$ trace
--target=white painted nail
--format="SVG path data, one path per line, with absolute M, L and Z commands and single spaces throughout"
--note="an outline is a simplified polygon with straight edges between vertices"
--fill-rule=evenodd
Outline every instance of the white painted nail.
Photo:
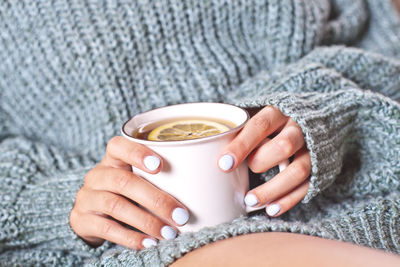
M 153 239 L 149 238 L 146 238 L 142 240 L 142 244 L 145 248 L 149 248 L 150 247 L 155 246 L 157 245 L 157 241 Z
M 253 194 L 250 193 L 246 195 L 244 199 L 245 204 L 250 207 L 254 206 L 259 203 L 258 202 L 257 197 Z
M 281 172 L 286 169 L 289 164 L 289 160 L 286 160 L 282 161 L 280 164 L 279 162 L 278 168 L 279 166 L 279 171 Z
M 170 239 L 174 239 L 176 236 L 176 232 L 172 227 L 165 225 L 167 226 L 163 226 L 161 230 L 161 234 L 164 238 L 168 240 Z
M 185 209 L 181 208 L 177 207 L 179 208 L 175 208 L 172 213 L 172 219 L 179 225 L 184 225 L 189 219 L 189 214 Z
M 232 156 L 228 154 L 226 154 L 219 159 L 218 164 L 221 169 L 225 171 L 226 171 L 230 170 L 233 166 L 234 164 L 234 160 Z
M 153 171 L 154 171 L 160 166 L 160 162 L 161 162 L 159 158 L 155 156 L 146 156 L 144 159 L 144 164 L 148 170 Z
M 278 204 L 271 204 L 273 205 L 269 205 L 267 208 L 267 210 L 266 210 L 268 215 L 271 216 L 275 216 L 281 209 L 280 205 Z

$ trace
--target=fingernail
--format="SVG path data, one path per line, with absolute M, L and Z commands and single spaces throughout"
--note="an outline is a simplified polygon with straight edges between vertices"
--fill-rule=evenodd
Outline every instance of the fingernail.
M 142 240 L 142 243 L 143 247 L 148 248 L 154 246 L 158 245 L 157 244 L 157 241 L 153 239 L 149 238 L 146 238 Z
M 153 171 L 154 171 L 160 166 L 160 162 L 161 162 L 159 158 L 155 156 L 146 156 L 144 159 L 144 164 L 148 170 Z
M 175 208 L 172 213 L 172 219 L 179 225 L 184 225 L 189 219 L 189 214 L 185 209 L 181 208 L 177 207 L 179 208 Z
M 245 196 L 244 201 L 246 205 L 247 206 L 251 207 L 257 205 L 255 204 L 259 204 L 258 203 L 257 197 L 253 194 L 250 193 Z
M 268 215 L 271 216 L 275 216 L 281 209 L 280 205 L 278 204 L 271 204 L 273 205 L 269 205 L 267 208 L 267 210 L 266 210 Z
M 218 164 L 221 169 L 225 171 L 226 171 L 230 170 L 233 166 L 234 164 L 234 160 L 232 156 L 228 154 L 226 154 L 219 159 Z
M 174 239 L 176 236 L 176 232 L 172 227 L 165 225 L 167 226 L 162 227 L 161 231 L 161 235 L 166 239 L 168 240 L 170 239 Z

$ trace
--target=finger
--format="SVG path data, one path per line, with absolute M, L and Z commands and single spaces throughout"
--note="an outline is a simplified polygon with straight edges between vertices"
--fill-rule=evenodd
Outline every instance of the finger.
M 162 167 L 162 161 L 161 157 L 151 150 L 145 146 L 131 141 L 121 136 L 114 136 L 108 143 L 106 150 L 106 154 L 101 164 L 108 166 L 116 168 L 120 168 L 130 170 L 130 165 L 134 166 L 140 169 L 149 173 L 156 173 L 160 171 Z
M 290 163 L 288 159 L 286 159 L 284 160 L 278 164 L 279 170 L 280 172 L 284 170 L 289 164 Z M 271 140 L 271 139 L 267 137 L 268 138 L 266 138 L 259 144 L 259 148 L 260 147 Z M 279 131 L 282 129 L 278 130 L 280 129 L 277 130 Z
M 179 226 L 186 224 L 189 219 L 189 212 L 182 204 L 170 195 L 153 185 L 153 184 L 129 171 L 121 169 L 117 169 L 106 167 L 98 167 L 88 173 L 85 179 L 85 186 L 94 190 L 105 191 L 109 191 L 123 196 L 134 201 L 144 207 L 171 224 Z
M 97 243 L 99 239 L 104 239 L 123 246 L 133 249 L 140 249 L 158 244 L 156 240 L 150 236 L 128 229 L 124 227 L 118 223 L 110 219 L 102 217 L 92 214 L 80 214 L 79 217 L 80 222 L 78 228 L 74 229 L 77 235 L 81 237 L 85 240 L 90 243 Z
M 267 205 L 266 210 L 267 214 L 271 217 L 276 217 L 284 213 L 292 208 L 304 198 L 309 188 L 309 180 L 306 180 L 298 187 L 288 194 L 281 198 Z
M 222 171 L 229 171 L 235 168 L 246 158 L 253 149 L 259 145 L 264 139 L 275 131 L 289 119 L 282 114 L 279 110 L 271 106 L 267 106 L 260 111 L 246 123 L 244 127 L 231 143 L 226 147 L 219 160 L 218 165 Z
M 300 128 L 291 118 L 280 133 L 268 142 L 262 145 L 258 148 L 249 156 L 248 161 L 248 165 L 251 170 L 256 173 L 261 173 L 277 165 L 281 162 L 290 157 L 297 151 L 305 144 L 303 132 Z
M 311 169 L 311 165 L 310 156 L 308 150 L 304 147 L 296 153 L 294 160 L 286 169 L 279 173 L 273 178 L 265 183 L 253 189 L 246 194 L 245 201 L 246 205 L 251 206 L 262 205 L 268 203 L 277 199 L 289 193 L 305 181 L 310 175 Z
M 106 191 L 96 191 L 87 189 L 80 193 L 85 195 L 85 199 L 90 199 L 90 201 L 80 201 L 81 204 L 78 210 L 82 213 L 101 213 L 110 216 L 119 221 L 131 226 L 159 239 L 172 239 L 176 237 L 177 230 L 164 222 L 154 215 L 135 205 L 123 197 Z

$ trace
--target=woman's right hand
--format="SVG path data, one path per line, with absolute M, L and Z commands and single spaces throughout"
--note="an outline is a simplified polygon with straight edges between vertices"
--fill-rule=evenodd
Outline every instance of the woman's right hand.
M 120 136 L 116 136 L 109 141 L 104 158 L 97 166 L 87 173 L 83 187 L 77 192 L 75 204 L 70 214 L 70 224 L 75 233 L 92 246 L 99 246 L 106 240 L 134 249 L 138 249 L 155 245 L 158 239 L 172 239 L 176 237 L 177 231 L 176 226 L 184 225 L 189 220 L 189 214 L 187 209 L 170 195 L 156 187 L 146 180 L 134 174 L 131 170 L 131 165 L 149 173 L 156 174 L 162 169 L 162 161 L 161 157 L 143 145 L 132 142 Z M 131 226 L 144 233 L 128 229 L 123 224 Z

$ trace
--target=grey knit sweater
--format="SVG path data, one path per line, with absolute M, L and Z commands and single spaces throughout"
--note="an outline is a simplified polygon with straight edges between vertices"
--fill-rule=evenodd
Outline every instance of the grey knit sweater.
M 201 1 L 194 0 L 144 1 L 19 0 L 0 2 L 0 266 L 58 265 L 62 266 L 95 265 L 164 266 L 190 251 L 214 241 L 253 232 L 279 231 L 299 233 L 350 242 L 400 254 L 400 104 L 395 100 L 400 98 L 400 36 L 400 20 L 390 0 L 289 0 L 237 1 L 223 0 Z M 264 215 L 239 218 L 231 222 L 194 233 L 181 234 L 174 240 L 160 242 L 158 246 L 140 251 L 129 250 L 107 242 L 97 248 L 88 247 L 69 227 L 68 218 L 77 192 L 86 173 L 103 157 L 108 139 L 119 134 L 120 125 L 132 115 L 160 106 L 195 101 L 229 102 L 246 107 L 275 106 L 298 123 L 303 130 L 312 161 L 310 188 L 304 200 L 280 218 L 272 219 Z

